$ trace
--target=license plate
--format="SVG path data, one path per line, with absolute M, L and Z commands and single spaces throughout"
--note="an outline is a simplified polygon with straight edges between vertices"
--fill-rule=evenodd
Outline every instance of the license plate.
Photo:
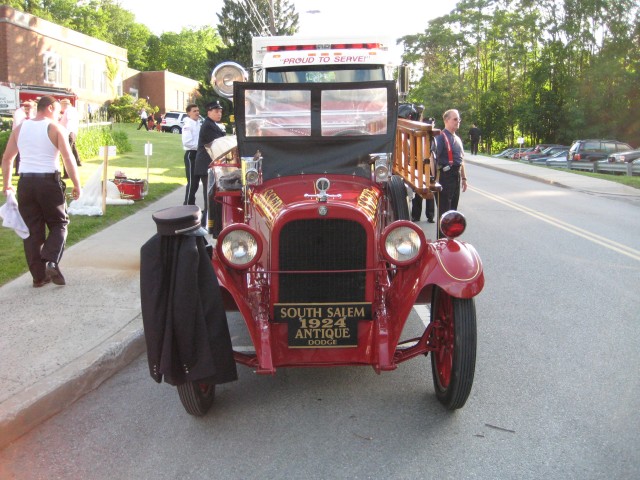
M 292 348 L 332 348 L 355 347 L 358 343 L 358 322 L 362 320 L 371 320 L 371 303 L 346 303 L 324 304 L 274 304 L 274 321 L 279 322 L 286 322 L 288 326 L 288 345 Z

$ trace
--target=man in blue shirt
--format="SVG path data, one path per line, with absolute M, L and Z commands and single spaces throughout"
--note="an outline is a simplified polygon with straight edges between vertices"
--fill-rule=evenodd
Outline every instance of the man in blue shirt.
M 464 167 L 464 153 L 463 142 L 456 133 L 460 126 L 461 119 L 458 110 L 452 109 L 446 111 L 443 116 L 445 126 L 440 135 L 436 136 L 435 161 L 431 162 L 432 168 L 432 174 L 442 186 L 442 190 L 437 196 L 438 207 L 440 216 L 450 210 L 457 210 L 461 184 L 463 193 L 467 188 L 467 180 Z

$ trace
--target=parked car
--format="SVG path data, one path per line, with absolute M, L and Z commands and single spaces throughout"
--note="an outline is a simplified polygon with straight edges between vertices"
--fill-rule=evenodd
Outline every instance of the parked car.
M 517 148 L 508 148 L 497 154 L 493 155 L 493 157 L 501 157 L 506 158 L 508 157 L 516 151 L 519 149 Z
M 551 154 L 547 154 L 537 155 L 527 161 L 532 164 L 546 165 L 548 160 L 553 162 L 557 160 L 562 160 L 562 162 L 566 163 L 566 156 L 569 149 L 568 147 L 563 148 L 565 149 L 558 150 Z
M 567 160 L 576 161 L 596 161 L 606 159 L 612 153 L 627 151 L 632 150 L 632 147 L 626 143 L 615 140 L 593 139 L 579 140 L 574 141 L 567 155 Z
M 188 115 L 184 112 L 171 111 L 166 113 L 161 123 L 162 131 L 167 132 L 178 134 L 182 134 L 182 127 L 187 116 Z M 199 116 L 199 120 L 202 125 L 204 118 L 201 116 Z
M 563 153 L 558 154 L 552 157 L 548 158 L 543 162 L 539 162 L 545 165 L 550 167 L 563 168 L 567 168 L 567 158 L 568 150 Z
M 520 157 L 525 161 L 531 163 L 538 158 L 546 158 L 550 157 L 560 151 L 564 151 L 566 157 L 566 152 L 568 152 L 569 148 L 568 146 L 556 145 L 558 146 L 550 146 L 544 149 L 539 153 L 529 153 L 523 157 Z
M 539 144 L 534 147 L 529 148 L 529 149 L 522 152 L 515 153 L 512 158 L 515 159 L 519 159 L 525 157 L 526 155 L 537 154 L 542 153 L 546 149 L 550 147 L 557 146 L 561 146 L 556 144 Z
M 640 149 L 636 150 L 632 150 L 615 153 L 610 154 L 607 159 L 609 163 L 630 163 L 640 158 Z
M 535 147 L 527 147 L 525 148 L 517 148 L 510 154 L 508 158 L 515 159 L 517 159 L 524 155 L 528 153 L 532 153 L 533 152 Z
M 161 124 L 162 131 L 167 132 L 178 134 L 181 134 L 184 121 L 187 115 L 185 112 L 170 111 L 165 114 Z

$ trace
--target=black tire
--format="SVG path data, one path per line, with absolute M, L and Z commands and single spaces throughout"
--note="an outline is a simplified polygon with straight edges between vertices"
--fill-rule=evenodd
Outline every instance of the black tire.
M 181 134 L 181 128 L 178 126 L 173 126 L 172 128 L 171 126 L 170 132 L 174 134 Z
M 391 211 L 393 216 L 392 221 L 401 220 L 410 220 L 407 198 L 407 193 L 404 181 L 399 175 L 392 175 L 389 181 L 388 187 L 389 189 L 390 203 Z
M 204 416 L 212 406 L 215 396 L 215 384 L 206 384 L 195 382 L 187 382 L 177 387 L 180 400 L 187 413 L 196 416 Z
M 448 410 L 454 410 L 463 407 L 469 396 L 473 383 L 475 368 L 477 341 L 477 334 L 475 304 L 473 299 L 461 299 L 452 297 L 438 287 L 434 287 L 431 308 L 431 321 L 433 325 L 432 341 L 437 350 L 431 352 L 432 377 L 437 398 Z

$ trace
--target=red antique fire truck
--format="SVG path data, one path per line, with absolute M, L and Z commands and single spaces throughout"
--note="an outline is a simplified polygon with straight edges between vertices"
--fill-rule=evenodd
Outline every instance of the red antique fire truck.
M 239 66 L 226 63 L 214 70 L 213 83 L 221 94 L 233 97 L 238 153 L 215 159 L 215 192 L 210 199 L 222 208 L 222 228 L 211 260 L 228 310 L 241 312 L 254 350 L 233 352 L 236 362 L 250 367 L 260 374 L 273 374 L 281 367 L 369 365 L 377 372 L 394 370 L 401 362 L 430 354 L 436 397 L 449 410 L 464 406 L 473 384 L 476 352 L 476 317 L 474 299 L 484 286 L 483 265 L 474 247 L 458 239 L 467 226 L 460 211 L 445 212 L 440 222 L 443 239 L 428 238 L 420 226 L 409 219 L 406 185 L 420 193 L 438 189 L 429 183 L 429 170 L 422 161 L 430 155 L 430 139 L 439 133 L 428 124 L 397 119 L 398 97 L 396 82 L 390 78 L 389 43 L 379 39 L 352 38 L 339 40 L 286 37 L 254 38 L 253 83 Z M 216 386 L 190 382 L 177 387 L 183 404 L 190 414 L 204 415 L 213 401 Z M 430 323 L 418 337 L 402 338 L 405 324 L 415 304 L 430 305 Z

